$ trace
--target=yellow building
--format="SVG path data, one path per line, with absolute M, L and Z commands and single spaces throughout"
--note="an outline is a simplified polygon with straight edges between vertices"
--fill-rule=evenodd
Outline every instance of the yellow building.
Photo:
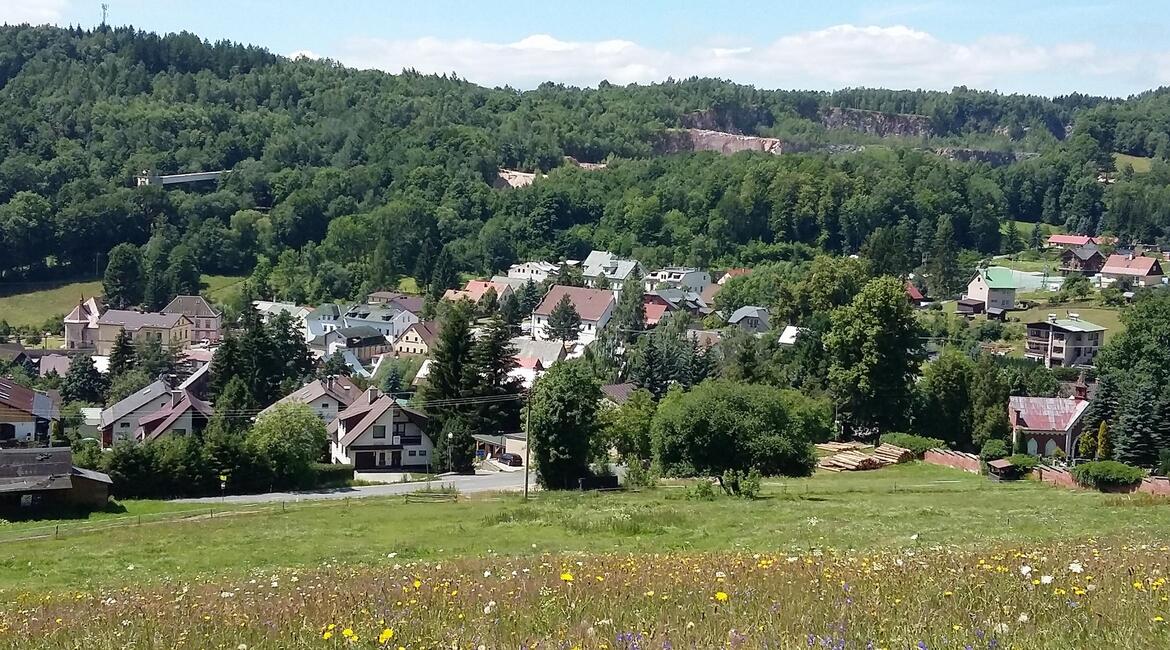
M 98 335 L 96 343 L 96 352 L 100 355 L 109 355 L 121 330 L 129 331 L 135 343 L 150 339 L 158 340 L 164 347 L 174 346 L 185 347 L 191 342 L 191 320 L 183 314 L 146 313 L 126 310 L 108 310 L 98 321 Z

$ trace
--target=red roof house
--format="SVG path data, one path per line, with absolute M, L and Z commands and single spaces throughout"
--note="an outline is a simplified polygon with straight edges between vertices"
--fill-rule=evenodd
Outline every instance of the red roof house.
M 1108 278 L 1116 279 L 1129 278 L 1136 280 L 1140 285 L 1145 286 L 1153 284 L 1159 284 L 1163 275 L 1163 270 L 1157 258 L 1141 256 L 1115 254 L 1108 258 L 1101 270 L 1101 274 Z
M 1075 452 L 1077 440 L 1081 432 L 1082 420 L 1090 402 L 1086 398 L 1086 387 L 1082 381 L 1075 386 L 1076 396 L 1072 398 L 1027 397 L 1017 396 L 1010 397 L 1008 411 L 1013 433 L 1013 444 L 1022 444 L 1028 454 L 1051 456 L 1058 450 L 1070 456 Z

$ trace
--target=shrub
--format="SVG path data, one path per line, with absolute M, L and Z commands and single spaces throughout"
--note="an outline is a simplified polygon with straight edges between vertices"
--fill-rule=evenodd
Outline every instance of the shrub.
M 985 442 L 980 452 L 980 459 L 984 461 L 990 461 L 1004 458 L 1009 455 L 1009 450 L 1006 442 L 999 439 L 992 439 Z
M 703 479 L 690 488 L 686 489 L 686 495 L 687 499 L 691 500 L 712 501 L 717 497 L 711 481 Z
M 327 486 L 344 485 L 349 483 L 353 480 L 354 474 L 354 469 L 353 465 L 343 464 L 316 463 L 313 468 L 316 486 Z
M 1030 471 L 1039 465 L 1039 459 L 1034 456 L 1026 454 L 1014 454 L 1007 459 L 1023 473 Z
M 1170 476 L 1170 449 L 1163 449 L 1160 453 L 1156 473 L 1161 476 Z
M 888 433 L 881 436 L 879 441 L 883 444 L 888 444 L 904 448 L 913 452 L 916 456 L 920 458 L 929 450 L 935 448 L 946 448 L 946 444 L 943 440 L 910 434 L 904 433 Z
M 721 479 L 721 484 L 724 490 L 728 495 L 751 499 L 756 498 L 760 492 L 762 480 L 760 472 L 753 467 L 749 472 L 745 473 L 739 470 L 730 469 L 725 472 Z
M 631 488 L 654 487 L 657 483 L 657 478 L 649 469 L 645 461 L 638 458 L 632 458 L 629 463 L 626 470 L 624 483 L 627 488 Z
M 1075 467 L 1072 471 L 1073 476 L 1077 483 L 1083 486 L 1095 488 L 1101 490 L 1131 486 L 1140 482 L 1146 474 L 1142 469 L 1116 461 L 1096 461 L 1082 464 Z

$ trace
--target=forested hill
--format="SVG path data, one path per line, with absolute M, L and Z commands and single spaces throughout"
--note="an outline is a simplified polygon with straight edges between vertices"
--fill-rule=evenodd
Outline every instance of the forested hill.
M 708 78 L 581 90 L 548 83 L 532 91 L 482 88 L 454 77 L 351 70 L 326 61 L 288 60 L 256 47 L 205 42 L 190 33 L 162 36 L 133 30 L 0 27 L 0 247 L 0 280 L 77 276 L 94 269 L 117 243 L 138 246 L 148 275 L 175 265 L 214 273 L 256 273 L 260 291 L 294 300 L 341 299 L 404 274 L 430 279 L 435 267 L 489 273 L 516 259 L 579 254 L 593 245 L 640 256 L 647 263 L 689 262 L 703 264 L 857 251 L 876 235 L 904 244 L 910 254 L 897 265 L 915 267 L 946 234 L 948 248 L 995 252 L 1005 245 L 999 227 L 1005 219 L 1039 220 L 1087 231 L 1110 230 L 1125 238 L 1155 239 L 1170 230 L 1162 198 L 1170 172 L 1156 162 L 1153 172 L 1104 186 L 1096 174 L 1112 165 L 1111 151 L 1165 157 L 1170 151 L 1170 101 L 1161 90 L 1121 102 L 1079 95 L 1050 99 L 956 89 L 951 93 L 854 89 L 830 93 L 762 90 Z M 667 128 L 703 126 L 815 143 L 889 144 L 859 153 L 719 156 L 700 153 L 656 158 L 652 154 Z M 914 114 L 929 133 L 893 140 L 831 128 L 831 108 Z M 957 163 L 914 149 L 943 143 L 1041 152 L 1042 156 L 1002 168 Z M 218 186 L 132 187 L 134 175 L 145 169 L 169 172 L 233 169 Z M 499 167 L 552 172 L 529 189 L 501 192 L 489 187 Z M 587 162 L 609 161 L 608 170 L 589 172 L 562 165 L 566 155 Z

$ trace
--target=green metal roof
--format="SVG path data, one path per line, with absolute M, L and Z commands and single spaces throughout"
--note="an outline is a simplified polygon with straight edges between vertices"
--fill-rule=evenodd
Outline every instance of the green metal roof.
M 1015 289 L 1014 275 L 1011 269 L 1000 267 L 992 267 L 978 270 L 979 272 L 990 289 Z

